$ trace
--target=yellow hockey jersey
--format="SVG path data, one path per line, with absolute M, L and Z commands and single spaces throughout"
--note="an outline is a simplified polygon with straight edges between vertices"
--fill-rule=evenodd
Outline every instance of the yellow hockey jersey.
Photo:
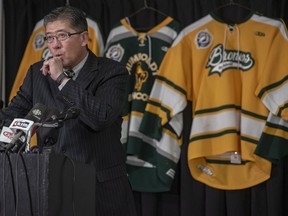
M 286 114 L 288 98 L 287 79 L 288 40 L 285 24 L 279 20 L 269 18 L 255 14 L 251 15 L 244 23 L 231 25 L 221 22 L 214 15 L 210 14 L 183 29 L 167 53 L 161 65 L 158 77 L 154 83 L 140 129 L 144 133 L 158 139 L 161 135 L 161 127 L 183 111 L 188 101 L 192 101 L 192 115 L 193 119 L 190 134 L 188 150 L 188 161 L 190 172 L 195 179 L 217 189 L 241 189 L 251 187 L 270 178 L 271 162 L 254 153 L 264 128 L 269 112 L 287 118 Z
M 22 59 L 10 94 L 9 100 L 11 100 L 16 94 L 23 81 L 30 66 L 34 63 L 38 61 L 47 59 L 51 55 L 48 49 L 47 45 L 44 40 L 45 33 L 45 29 L 43 25 L 43 19 L 38 21 L 35 26 L 33 31 L 30 37 L 27 45 Z M 89 49 L 97 55 L 102 57 L 104 50 L 104 45 L 102 35 L 98 23 L 91 19 L 87 17 L 89 40 L 88 45 Z

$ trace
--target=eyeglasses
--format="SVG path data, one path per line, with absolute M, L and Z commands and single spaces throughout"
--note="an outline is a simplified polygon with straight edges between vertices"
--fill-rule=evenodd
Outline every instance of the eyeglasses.
M 55 37 L 58 41 L 63 41 L 69 38 L 73 35 L 80 34 L 84 32 L 85 31 L 82 31 L 80 32 L 71 33 L 67 32 L 59 32 L 54 35 L 48 35 L 44 37 L 45 41 L 47 41 L 47 43 L 52 43 L 54 40 Z

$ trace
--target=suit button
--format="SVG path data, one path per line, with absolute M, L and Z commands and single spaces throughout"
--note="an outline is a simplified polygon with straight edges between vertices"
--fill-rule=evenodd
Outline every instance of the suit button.
M 66 148 L 63 147 L 61 151 L 63 152 L 61 153 L 65 153 L 66 152 Z

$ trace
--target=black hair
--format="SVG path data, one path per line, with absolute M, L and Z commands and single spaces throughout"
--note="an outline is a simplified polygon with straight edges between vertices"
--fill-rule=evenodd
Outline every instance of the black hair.
M 85 14 L 83 11 L 77 8 L 70 6 L 62 6 L 64 7 L 59 7 L 53 10 L 48 14 L 44 17 L 44 25 L 45 29 L 46 27 L 49 22 L 53 22 L 59 20 L 68 20 L 71 26 L 70 27 L 79 32 L 82 31 L 86 31 L 88 30 L 88 26 Z

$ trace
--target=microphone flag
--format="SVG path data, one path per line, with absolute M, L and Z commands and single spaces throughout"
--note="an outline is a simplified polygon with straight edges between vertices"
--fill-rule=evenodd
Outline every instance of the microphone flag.
M 13 131 L 9 127 L 3 126 L 0 137 L 0 142 L 6 143 L 10 143 L 14 136 L 15 135 Z
M 34 121 L 26 119 L 19 118 L 15 118 L 10 125 L 9 128 L 16 133 L 18 129 L 19 130 L 23 131 L 26 135 L 29 130 L 30 130 L 34 123 Z

